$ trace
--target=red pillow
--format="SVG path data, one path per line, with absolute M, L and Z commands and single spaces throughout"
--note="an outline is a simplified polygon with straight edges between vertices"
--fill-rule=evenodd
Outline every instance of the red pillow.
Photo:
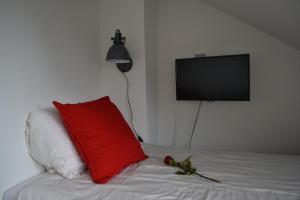
M 58 102 L 53 102 L 57 110 L 58 110 L 66 128 L 79 154 L 88 167 L 91 176 L 94 182 L 101 183 L 105 183 L 129 165 L 148 158 L 144 153 L 139 143 L 117 107 L 110 101 L 109 97 L 105 97 L 98 100 L 84 103 L 74 104 L 62 104 Z

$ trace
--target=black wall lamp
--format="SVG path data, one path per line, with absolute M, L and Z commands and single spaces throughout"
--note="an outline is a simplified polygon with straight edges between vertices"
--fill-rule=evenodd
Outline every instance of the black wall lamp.
M 120 30 L 116 30 L 115 33 L 115 37 L 112 37 L 111 40 L 113 40 L 113 44 L 110 48 L 107 53 L 106 60 L 107 61 L 114 63 L 116 63 L 117 66 L 120 71 L 124 73 L 124 72 L 128 72 L 132 67 L 133 63 L 128 51 L 124 45 L 125 45 L 126 38 L 124 37 L 122 37 L 122 32 L 121 34 Z
M 130 101 L 129 94 L 129 82 L 127 77 L 124 72 L 128 72 L 132 67 L 133 63 L 132 59 L 129 54 L 128 51 L 124 45 L 125 43 L 126 38 L 122 36 L 122 32 L 121 34 L 120 30 L 116 30 L 115 32 L 115 36 L 110 39 L 113 40 L 113 44 L 107 52 L 106 61 L 108 61 L 116 64 L 118 68 L 122 73 L 126 81 L 127 87 L 127 100 L 129 108 L 130 114 L 130 123 L 137 138 L 140 142 L 144 142 L 141 136 L 137 133 L 133 124 L 133 114 Z

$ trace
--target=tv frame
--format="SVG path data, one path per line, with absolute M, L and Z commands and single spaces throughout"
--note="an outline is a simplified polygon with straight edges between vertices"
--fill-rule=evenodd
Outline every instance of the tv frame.
M 175 76 L 176 100 L 179 101 L 250 101 L 251 92 L 250 87 L 250 54 L 248 53 L 244 54 L 239 54 L 225 55 L 211 56 L 207 56 L 188 58 L 183 58 L 175 59 Z M 196 99 L 190 98 L 186 98 L 184 99 L 180 98 L 179 99 L 177 85 L 178 87 L 177 80 L 177 71 L 178 65 L 177 60 L 195 60 L 211 58 L 231 57 L 235 57 L 238 56 L 247 56 L 248 60 L 248 96 L 244 98 L 237 99 L 233 99 L 227 98 L 229 99 L 213 98 Z

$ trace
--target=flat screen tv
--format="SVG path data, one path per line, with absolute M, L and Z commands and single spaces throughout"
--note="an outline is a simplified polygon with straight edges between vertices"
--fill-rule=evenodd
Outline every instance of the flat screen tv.
M 250 84 L 249 61 L 249 54 L 241 54 L 239 55 L 231 55 L 191 58 L 177 59 L 175 60 L 176 76 L 176 100 L 196 100 L 219 101 L 250 101 Z

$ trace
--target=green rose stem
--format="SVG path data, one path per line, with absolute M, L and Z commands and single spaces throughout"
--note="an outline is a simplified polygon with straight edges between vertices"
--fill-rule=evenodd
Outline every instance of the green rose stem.
M 215 179 L 207 177 L 196 172 L 193 173 L 201 177 L 215 182 L 220 183 L 221 183 L 221 182 Z
M 188 174 L 195 174 L 199 176 L 200 177 L 213 181 L 218 183 L 222 183 L 221 182 L 215 179 L 207 177 L 198 173 L 197 171 L 196 173 L 196 169 L 191 167 L 192 168 L 188 169 L 184 167 L 181 166 L 181 163 L 177 163 L 177 167 L 183 170 L 183 172 L 176 173 L 179 174 L 183 174 L 181 175 Z

